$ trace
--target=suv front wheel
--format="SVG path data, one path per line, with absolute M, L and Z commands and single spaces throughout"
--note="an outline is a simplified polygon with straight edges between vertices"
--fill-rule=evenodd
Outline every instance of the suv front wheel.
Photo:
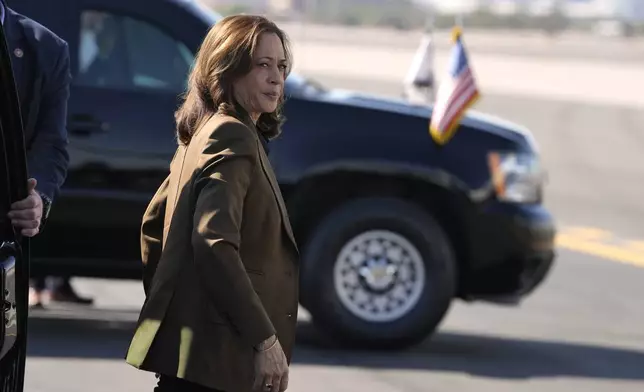
M 365 198 L 350 201 L 331 212 L 317 227 L 304 250 L 302 264 L 302 302 L 312 315 L 315 324 L 344 343 L 375 348 L 401 348 L 418 343 L 432 333 L 446 314 L 455 292 L 456 266 L 453 250 L 445 232 L 433 217 L 415 204 L 392 198 Z

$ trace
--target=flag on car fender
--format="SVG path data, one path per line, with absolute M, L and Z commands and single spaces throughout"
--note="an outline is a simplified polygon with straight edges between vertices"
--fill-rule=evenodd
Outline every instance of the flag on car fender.
M 464 113 L 479 97 L 479 91 L 467 54 L 462 37 L 462 29 L 456 25 L 452 32 L 452 40 L 454 45 L 451 51 L 446 78 L 441 82 L 433 108 L 429 128 L 430 134 L 437 143 L 444 145 L 452 138 Z

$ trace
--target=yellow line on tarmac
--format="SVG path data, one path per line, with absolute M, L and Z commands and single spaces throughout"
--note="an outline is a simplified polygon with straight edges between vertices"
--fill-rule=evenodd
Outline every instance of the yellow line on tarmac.
M 610 233 L 600 229 L 590 228 L 572 228 L 563 230 L 557 237 L 556 242 L 557 246 L 571 250 L 596 256 L 619 262 L 644 268 L 644 248 L 641 241 L 622 241 L 618 243 L 608 243 L 603 241 L 614 238 Z

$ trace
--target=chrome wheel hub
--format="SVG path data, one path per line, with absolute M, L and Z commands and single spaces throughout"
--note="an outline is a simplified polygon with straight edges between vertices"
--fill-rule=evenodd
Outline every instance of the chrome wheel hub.
M 353 238 L 340 250 L 334 266 L 334 283 L 336 292 L 341 302 L 350 312 L 364 321 L 373 322 L 391 322 L 404 316 L 417 304 L 425 285 L 425 269 L 421 255 L 413 244 L 397 233 L 383 230 L 371 230 L 363 233 Z

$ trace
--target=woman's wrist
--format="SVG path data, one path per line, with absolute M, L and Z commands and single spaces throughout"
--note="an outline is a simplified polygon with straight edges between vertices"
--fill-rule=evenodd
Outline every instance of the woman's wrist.
M 256 346 L 254 347 L 256 351 L 260 352 L 269 350 L 271 348 L 277 343 L 277 339 L 276 335 L 272 335 L 272 336 L 268 338 Z

